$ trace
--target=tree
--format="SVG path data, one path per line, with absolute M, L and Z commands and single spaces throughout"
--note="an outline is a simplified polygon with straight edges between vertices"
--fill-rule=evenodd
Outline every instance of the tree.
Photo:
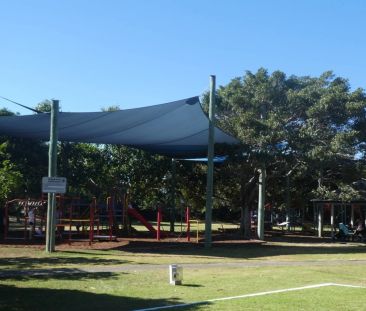
M 305 193 L 303 200 L 314 195 L 314 170 L 319 188 L 324 187 L 324 180 L 332 180 L 332 187 L 328 184 L 328 190 L 346 191 L 337 173 L 340 160 L 347 161 L 349 165 L 355 165 L 355 157 L 364 147 L 365 112 L 366 102 L 363 90 L 350 91 L 347 80 L 335 76 L 330 72 L 326 72 L 318 78 L 287 76 L 278 70 L 270 74 L 262 68 L 255 73 L 248 72 L 241 78 L 235 78 L 227 85 L 219 88 L 217 94 L 218 98 L 217 119 L 220 127 L 237 137 L 243 143 L 238 157 L 241 163 L 233 167 L 232 174 L 240 186 L 242 215 L 248 215 L 247 204 L 254 195 L 246 190 L 256 180 L 256 171 L 265 165 L 268 175 L 267 181 L 272 181 L 266 191 L 278 201 L 279 197 L 275 190 L 278 184 L 285 185 L 285 175 L 289 178 L 287 189 L 288 195 L 295 190 L 292 186 L 300 180 L 305 183 L 306 187 L 301 187 L 300 192 Z M 281 197 L 285 197 L 283 189 Z M 349 182 L 357 176 L 352 176 Z
M 47 99 L 45 100 L 44 100 L 36 105 L 35 110 L 42 112 L 51 112 L 51 109 L 52 101 Z
M 40 190 L 41 178 L 47 174 L 47 146 L 42 142 L 35 140 L 0 136 L 1 150 L 0 157 L 2 161 L 3 176 L 8 176 L 10 186 L 5 186 L 3 187 L 9 190 L 4 190 L 8 197 L 17 195 L 18 196 L 39 196 L 41 189 Z M 0 109 L 0 116 L 11 116 L 16 114 L 6 109 Z
M 0 182 L 1 186 L 0 191 L 0 206 L 3 206 L 6 201 L 12 196 L 17 194 L 21 190 L 22 180 L 22 174 L 16 166 L 16 164 L 12 163 L 10 160 L 11 155 L 7 152 L 7 142 L 3 142 L 5 143 L 0 144 Z

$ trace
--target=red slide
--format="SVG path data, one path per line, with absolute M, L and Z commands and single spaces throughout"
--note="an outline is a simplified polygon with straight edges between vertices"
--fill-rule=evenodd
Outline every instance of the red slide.
M 141 215 L 138 211 L 131 207 L 130 207 L 126 210 L 128 210 L 128 214 L 134 217 L 140 221 L 149 231 L 155 234 L 156 233 L 156 229 Z

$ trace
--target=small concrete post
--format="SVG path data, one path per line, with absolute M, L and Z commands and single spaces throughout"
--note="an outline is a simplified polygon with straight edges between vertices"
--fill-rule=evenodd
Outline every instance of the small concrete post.
M 170 282 L 171 285 L 180 285 L 182 284 L 183 276 L 183 270 L 182 266 L 179 266 L 175 264 L 173 264 L 169 266 L 169 270 Z

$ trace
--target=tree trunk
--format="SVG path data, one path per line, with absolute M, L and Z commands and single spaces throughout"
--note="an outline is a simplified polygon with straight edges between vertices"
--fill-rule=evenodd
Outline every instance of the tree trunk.
M 240 235 L 245 239 L 251 239 L 251 228 L 250 207 L 250 203 L 253 199 L 256 192 L 255 181 L 256 183 L 256 175 L 252 176 L 249 181 L 245 184 L 245 169 L 243 164 L 241 167 L 241 177 L 240 200 L 241 208 L 240 231 Z
M 248 203 L 246 203 L 244 209 L 244 238 L 246 239 L 250 239 L 251 237 L 251 225 L 250 208 Z
M 257 193 L 255 183 L 254 185 L 251 189 L 250 193 L 248 194 L 245 206 L 245 230 L 245 235 L 244 235 L 246 239 L 250 239 L 252 235 L 251 230 L 251 222 L 250 207 L 253 201 L 256 194 Z M 253 178 L 253 182 L 255 179 L 256 178 Z
M 240 211 L 241 211 L 240 222 L 240 237 L 245 238 L 245 209 L 246 209 L 245 205 L 241 204 Z
M 242 238 L 246 239 L 250 239 L 251 237 L 251 227 L 250 212 L 250 208 L 248 202 L 244 202 L 241 207 L 241 211 L 240 228 L 240 234 Z

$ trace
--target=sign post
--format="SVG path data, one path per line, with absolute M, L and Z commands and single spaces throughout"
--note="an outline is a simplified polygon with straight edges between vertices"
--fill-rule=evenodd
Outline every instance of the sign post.
M 49 150 L 49 154 L 48 177 L 55 177 L 57 174 L 57 152 L 58 130 L 58 123 L 59 101 L 57 100 L 52 100 L 50 119 L 50 135 Z M 47 218 L 46 243 L 46 252 L 50 253 L 55 251 L 55 224 L 56 212 L 55 214 L 56 206 L 56 192 L 49 192 L 48 195 Z

